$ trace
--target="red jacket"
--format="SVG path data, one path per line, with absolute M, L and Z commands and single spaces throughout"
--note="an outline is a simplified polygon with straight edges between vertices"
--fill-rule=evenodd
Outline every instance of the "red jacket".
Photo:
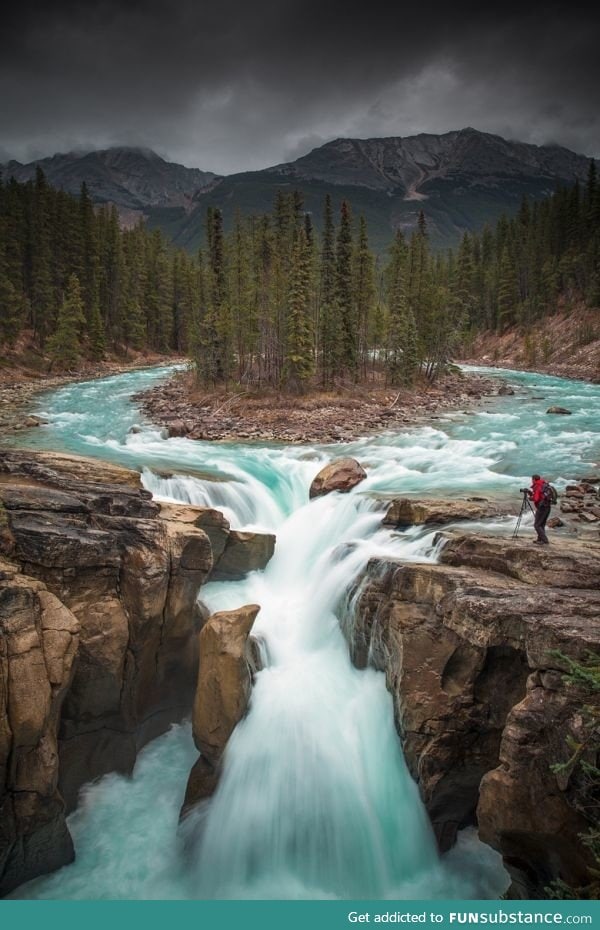
M 543 488 L 546 482 L 544 478 L 540 478 L 540 479 L 533 481 L 531 486 L 530 495 L 536 507 L 542 502 L 544 501 Z

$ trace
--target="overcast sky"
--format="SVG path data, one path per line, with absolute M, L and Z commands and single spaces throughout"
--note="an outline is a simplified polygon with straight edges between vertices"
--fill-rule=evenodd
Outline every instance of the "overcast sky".
M 578 9 L 575 4 L 527 3 L 516 4 L 405 2 L 301 0 L 211 0 L 129 0 L 34 2 L 12 4 L 0 30 L 0 161 L 10 157 L 26 160 L 75 148 L 96 148 L 119 145 L 145 145 L 174 161 L 222 173 L 263 167 L 296 157 L 337 136 L 410 135 L 419 132 L 440 132 L 470 126 L 524 141 L 560 143 L 586 155 L 600 156 L 600 33 L 598 15 Z

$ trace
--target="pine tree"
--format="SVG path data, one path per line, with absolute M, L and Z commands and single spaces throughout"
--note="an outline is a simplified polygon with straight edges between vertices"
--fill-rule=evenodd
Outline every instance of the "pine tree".
M 354 286 L 358 341 L 358 358 L 361 377 L 366 379 L 369 350 L 369 326 L 374 307 L 375 295 L 375 278 L 374 259 L 369 247 L 367 226 L 365 218 L 361 216 L 359 222 L 359 232 L 354 263 Z
M 81 353 L 80 334 L 85 321 L 84 307 L 79 280 L 76 275 L 72 274 L 69 279 L 66 293 L 60 307 L 55 331 L 48 341 L 48 351 L 61 368 L 71 370 L 76 367 Z
M 24 297 L 18 293 L 6 273 L 0 273 L 0 341 L 11 346 L 19 333 L 23 324 L 24 308 Z
M 321 360 L 321 377 L 323 384 L 327 385 L 332 382 L 339 368 L 340 345 L 337 335 L 336 322 L 336 274 L 335 251 L 335 230 L 331 197 L 327 193 L 324 204 L 323 227 L 320 268 L 320 293 L 318 305 L 319 348 Z
M 105 331 L 98 304 L 94 303 L 91 310 L 87 327 L 88 331 L 90 357 L 94 360 L 100 360 L 104 357 L 105 349 Z
M 497 301 L 498 313 L 498 324 L 502 329 L 516 322 L 517 318 L 518 290 L 515 266 L 507 248 L 505 247 L 500 258 Z
M 49 202 L 51 195 L 43 172 L 38 167 L 34 187 L 30 233 L 29 253 L 30 257 L 31 303 L 33 329 L 43 347 L 48 335 L 53 329 L 56 310 L 55 296 L 52 284 L 51 263 L 51 234 Z
M 414 317 L 408 305 L 406 280 L 407 268 L 407 255 L 405 242 L 402 232 L 398 230 L 391 248 L 389 264 L 386 270 L 388 310 L 388 332 L 386 358 L 386 373 L 389 383 L 393 385 L 408 384 L 413 379 L 416 362 L 416 330 L 414 326 Z M 407 359 L 407 348 L 412 358 Z
M 358 341 L 356 311 L 353 290 L 353 241 L 350 208 L 347 202 L 343 201 L 341 206 L 340 223 L 337 237 L 336 248 L 335 328 L 339 342 L 339 360 L 341 371 L 356 380 L 358 374 Z
M 301 394 L 314 372 L 313 344 L 314 338 L 312 330 L 310 308 L 310 248 L 304 229 L 300 229 L 297 235 L 293 252 L 287 322 L 287 334 L 284 373 L 286 387 L 293 392 Z

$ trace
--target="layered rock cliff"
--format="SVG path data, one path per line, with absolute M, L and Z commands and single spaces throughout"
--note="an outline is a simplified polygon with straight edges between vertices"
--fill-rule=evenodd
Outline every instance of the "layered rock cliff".
M 81 785 L 111 771 L 131 773 L 139 748 L 191 712 L 197 679 L 199 617 L 195 602 L 201 585 L 222 562 L 227 576 L 264 566 L 273 551 L 274 538 L 232 533 L 222 513 L 205 508 L 159 505 L 140 485 L 138 474 L 112 465 L 49 453 L 1 452 L 0 463 L 0 709 L 0 893 L 69 861 L 73 854 L 64 814 L 75 806 Z
M 476 536 L 451 536 L 443 549 L 440 564 L 414 564 L 388 559 L 371 561 L 359 589 L 353 624 L 348 632 L 353 660 L 360 667 L 369 662 L 385 672 L 409 768 L 417 781 L 442 849 L 451 845 L 459 828 L 477 822 L 481 838 L 500 851 L 513 878 L 511 894 L 517 897 L 545 897 L 547 886 L 555 877 L 576 885 L 584 880 L 590 856 L 578 835 L 589 826 L 579 813 L 577 778 L 566 781 L 551 769 L 568 758 L 567 738 L 576 736 L 581 725 L 582 695 L 564 682 L 565 665 L 558 652 L 577 660 L 600 650 L 600 546 L 594 543 L 562 542 L 552 547 L 537 547 L 524 540 Z

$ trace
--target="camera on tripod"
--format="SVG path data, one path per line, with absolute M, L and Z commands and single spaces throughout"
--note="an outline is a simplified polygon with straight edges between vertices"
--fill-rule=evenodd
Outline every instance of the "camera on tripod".
M 523 494 L 528 494 L 529 492 L 529 488 L 521 488 L 520 487 L 519 492 Z

